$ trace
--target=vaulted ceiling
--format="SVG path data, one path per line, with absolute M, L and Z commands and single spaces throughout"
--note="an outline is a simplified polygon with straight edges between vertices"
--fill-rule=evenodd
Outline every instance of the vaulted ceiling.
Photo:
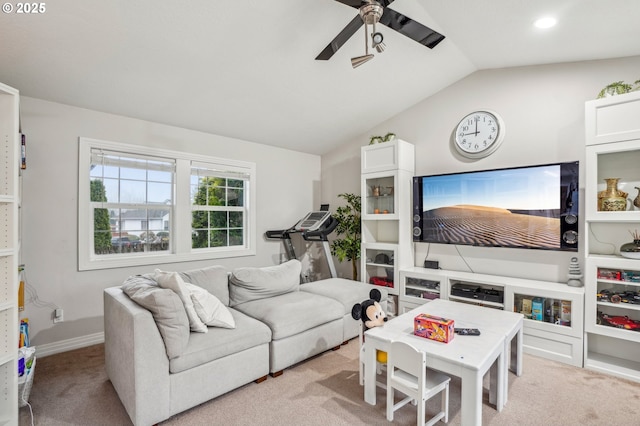
M 357 14 L 357 9 L 333 0 L 280 0 L 276 1 L 198 0 L 185 1 L 165 0 L 56 0 L 45 2 L 44 14 L 0 13 L 0 81 L 19 89 L 22 95 L 315 154 L 325 153 L 477 70 L 640 55 L 640 0 L 395 0 L 389 7 L 447 36 L 432 50 L 384 26 L 377 27 L 385 36 L 386 50 L 354 70 L 349 58 L 364 54 L 364 31 L 361 27 L 327 62 L 314 59 Z M 533 27 L 533 20 L 548 15 L 556 17 L 559 24 L 545 31 Z

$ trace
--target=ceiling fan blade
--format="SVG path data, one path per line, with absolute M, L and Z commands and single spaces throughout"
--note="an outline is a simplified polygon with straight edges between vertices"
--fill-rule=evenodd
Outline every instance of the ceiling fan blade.
M 361 0 L 336 0 L 336 1 L 346 5 L 349 6 L 359 9 L 365 2 Z M 389 6 L 389 4 L 393 3 L 394 0 L 376 0 L 381 6 L 385 7 Z
M 362 0 L 336 0 L 336 1 L 346 5 L 349 6 L 359 9 L 363 3 Z
M 427 47 L 432 49 L 443 40 L 445 36 L 432 29 L 427 27 L 408 17 L 386 7 L 382 16 L 379 22 L 389 27 Z
M 315 59 L 318 60 L 327 60 L 331 58 L 335 52 L 337 52 L 340 47 L 346 43 L 349 39 L 358 29 L 362 27 L 363 23 L 360 15 L 356 15 L 347 25 L 325 48 Z

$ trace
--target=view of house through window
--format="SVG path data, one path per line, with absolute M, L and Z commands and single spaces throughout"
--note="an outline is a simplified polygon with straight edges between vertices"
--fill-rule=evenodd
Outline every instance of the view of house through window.
M 94 227 L 94 249 L 96 255 L 157 251 L 170 250 L 170 220 L 174 206 L 173 191 L 175 161 L 149 157 L 143 158 L 129 154 L 111 152 L 100 150 L 93 150 L 90 177 L 91 199 Z

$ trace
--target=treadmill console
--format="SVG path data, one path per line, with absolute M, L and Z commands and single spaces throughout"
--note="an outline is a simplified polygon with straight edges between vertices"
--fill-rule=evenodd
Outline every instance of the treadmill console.
M 326 211 L 313 211 L 309 213 L 295 225 L 295 231 L 314 231 L 320 228 L 324 223 L 330 216 L 332 212 Z

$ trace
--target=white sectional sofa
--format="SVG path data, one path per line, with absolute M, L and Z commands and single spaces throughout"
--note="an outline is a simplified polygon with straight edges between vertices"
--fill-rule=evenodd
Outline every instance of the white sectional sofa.
M 229 273 L 220 265 L 172 274 L 174 280 L 195 285 L 217 300 L 218 313 L 223 311 L 227 322 L 232 318 L 233 327 L 215 319 L 210 320 L 223 326 L 206 326 L 206 332 L 192 332 L 189 310 L 176 291 L 156 282 L 157 275 L 151 274 L 128 278 L 122 286 L 104 289 L 105 351 L 107 373 L 134 425 L 152 425 L 252 381 L 261 382 L 270 373 L 275 377 L 288 367 L 329 349 L 337 349 L 341 344 L 358 335 L 359 322 L 350 317 L 353 305 L 368 299 L 371 285 L 344 279 L 334 278 L 303 284 L 299 284 L 300 262 L 293 260 L 280 265 L 262 268 L 238 268 Z M 200 305 L 194 292 L 190 294 L 195 306 Z M 379 287 L 386 307 L 387 292 Z

